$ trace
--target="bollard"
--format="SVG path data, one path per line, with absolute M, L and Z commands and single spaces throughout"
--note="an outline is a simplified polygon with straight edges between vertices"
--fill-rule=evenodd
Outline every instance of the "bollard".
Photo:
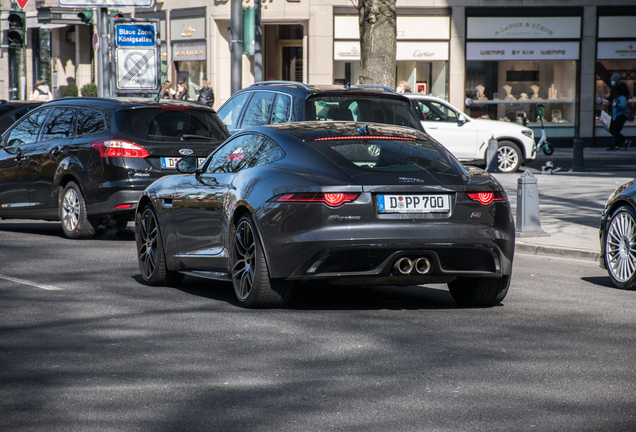
M 516 224 L 515 230 L 518 237 L 526 237 L 549 236 L 541 227 L 540 222 L 537 179 L 533 174 L 526 170 L 518 179 L 517 195 Z
M 573 142 L 573 165 L 570 171 L 573 172 L 585 172 L 584 163 L 583 140 L 579 137 L 578 132 Z
M 486 171 L 490 173 L 499 172 L 498 165 L 498 143 L 496 139 L 495 140 L 494 135 L 489 139 L 486 155 Z

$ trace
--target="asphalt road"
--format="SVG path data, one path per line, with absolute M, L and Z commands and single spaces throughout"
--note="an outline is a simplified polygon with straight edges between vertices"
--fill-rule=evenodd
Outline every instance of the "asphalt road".
M 131 230 L 123 235 L 86 241 L 65 240 L 57 223 L 0 221 L 0 431 L 15 431 L 525 431 L 636 431 L 636 292 L 614 289 L 596 262 L 517 254 L 510 291 L 502 306 L 486 309 L 458 308 L 444 286 L 368 289 L 314 286 L 296 290 L 287 309 L 259 311 L 238 308 L 230 285 L 188 278 L 180 288 L 152 288 L 140 283 Z

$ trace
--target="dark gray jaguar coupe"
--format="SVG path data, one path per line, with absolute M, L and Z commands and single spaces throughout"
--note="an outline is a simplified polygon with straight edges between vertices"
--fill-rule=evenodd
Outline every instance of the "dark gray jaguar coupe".
M 508 290 L 514 254 L 514 223 L 508 199 L 501 185 L 484 170 L 464 167 L 442 146 L 423 133 L 410 128 L 371 123 L 339 122 L 306 122 L 254 127 L 235 133 L 198 167 L 196 157 L 181 158 L 176 167 L 181 174 L 161 178 L 146 189 L 139 201 L 136 216 L 136 242 L 141 275 L 147 284 L 177 286 L 186 275 L 233 282 L 236 295 L 242 306 L 256 308 L 283 307 L 295 286 L 307 281 L 327 281 L 337 284 L 376 285 L 409 285 L 446 282 L 453 297 L 460 305 L 475 307 L 492 306 L 502 301 Z

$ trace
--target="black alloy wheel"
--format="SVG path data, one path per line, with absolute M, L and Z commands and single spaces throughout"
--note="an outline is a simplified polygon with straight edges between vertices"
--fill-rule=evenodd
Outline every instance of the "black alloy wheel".
M 636 288 L 636 212 L 631 206 L 622 206 L 615 211 L 611 217 L 608 224 L 605 239 L 605 261 L 609 276 L 615 286 L 622 289 L 632 289 Z
M 136 215 L 135 232 L 138 259 L 141 275 L 145 283 L 149 285 L 156 286 L 164 285 L 173 287 L 179 285 L 183 279 L 184 275 L 167 269 L 161 233 L 157 217 L 155 210 L 151 204 L 147 204 L 142 211 Z
M 64 234 L 69 238 L 76 239 L 88 239 L 94 237 L 95 233 L 95 228 L 88 219 L 85 200 L 79 186 L 73 182 L 69 182 L 61 191 L 59 201 L 59 216 Z
M 291 294 L 293 284 L 286 281 L 270 279 L 268 267 L 261 243 L 253 223 L 252 219 L 249 215 L 245 215 L 239 221 L 234 230 L 232 243 L 231 260 L 231 268 L 233 285 L 236 296 L 242 306 L 250 308 L 270 308 L 281 307 L 285 305 Z

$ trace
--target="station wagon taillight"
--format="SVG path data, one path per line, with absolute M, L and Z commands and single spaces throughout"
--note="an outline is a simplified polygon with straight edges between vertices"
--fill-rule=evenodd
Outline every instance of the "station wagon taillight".
M 99 141 L 91 142 L 91 146 L 99 151 L 102 158 L 111 157 L 142 158 L 150 156 L 149 152 L 142 146 L 129 142 L 121 140 L 103 140 Z

